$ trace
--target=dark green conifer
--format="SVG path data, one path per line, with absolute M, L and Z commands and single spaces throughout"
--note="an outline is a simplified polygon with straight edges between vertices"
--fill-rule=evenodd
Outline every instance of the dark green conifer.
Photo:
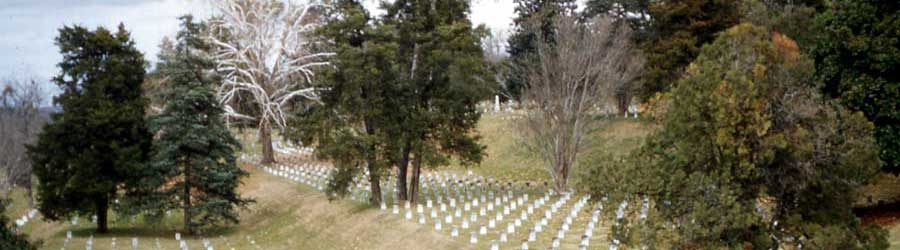
M 144 113 L 147 102 L 141 95 L 141 85 L 145 73 L 143 56 L 136 48 L 124 26 L 120 25 L 115 33 L 101 27 L 91 31 L 79 26 L 67 26 L 60 29 L 56 42 L 64 59 L 58 64 L 61 73 L 52 79 L 63 92 L 53 100 L 63 111 L 52 115 L 52 120 L 44 129 L 35 145 L 29 147 L 29 155 L 39 182 L 38 191 L 39 210 L 48 220 L 62 220 L 74 215 L 97 216 L 97 232 L 102 233 L 108 232 L 107 219 L 111 201 L 121 198 L 120 187 L 131 184 L 143 167 L 149 151 L 151 138 L 144 124 Z
M 210 47 L 202 37 L 205 27 L 204 23 L 195 23 L 190 15 L 179 18 L 182 22 L 182 29 L 178 34 L 173 57 L 160 57 L 159 70 L 168 82 L 164 93 L 166 102 L 162 113 L 151 118 L 149 125 L 155 135 L 152 157 L 146 168 L 140 171 L 140 180 L 129 192 L 133 198 L 128 203 L 134 211 L 149 211 L 151 215 L 159 215 L 170 209 L 179 209 L 183 210 L 184 230 L 195 234 L 199 228 L 213 226 L 221 222 L 235 223 L 239 221 L 237 210 L 253 201 L 240 196 L 237 191 L 243 177 L 249 176 L 247 172 L 239 167 L 236 162 L 235 151 L 241 147 L 226 126 L 222 117 L 224 112 L 210 87 L 215 85 L 220 79 L 213 70 L 215 66 L 209 55 Z

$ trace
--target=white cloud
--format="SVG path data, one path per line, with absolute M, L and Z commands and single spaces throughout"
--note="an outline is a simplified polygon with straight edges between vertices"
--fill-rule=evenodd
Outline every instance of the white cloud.
M 189 14 L 202 17 L 208 16 L 211 10 L 205 0 L 82 0 L 78 1 L 64 0 L 0 0 L 0 68 L 0 76 L 10 76 L 16 74 L 30 74 L 47 81 L 59 71 L 55 66 L 61 59 L 53 40 L 58 34 L 58 29 L 65 25 L 80 25 L 93 29 L 100 25 L 112 30 L 121 22 L 130 31 L 138 49 L 143 52 L 148 61 L 155 62 L 159 42 L 165 36 L 172 36 L 178 31 L 178 16 Z M 511 24 L 514 6 L 512 0 L 473 0 L 471 16 L 474 25 L 484 24 L 493 30 L 507 30 Z M 380 14 L 375 1 L 371 0 L 365 4 L 374 14 Z
M 65 25 L 81 25 L 91 29 L 101 26 L 113 29 L 121 22 L 130 31 L 138 49 L 145 53 L 147 60 L 155 60 L 159 42 L 163 36 L 173 36 L 179 27 L 177 17 L 186 14 L 205 16 L 208 11 L 200 1 L 168 0 L 120 1 L 106 0 L 73 1 L 53 0 L 43 1 L 11 0 L 0 4 L 0 38 L 0 75 L 7 76 L 25 72 L 47 81 L 58 72 L 55 66 L 61 59 L 53 40 L 58 34 L 58 29 Z

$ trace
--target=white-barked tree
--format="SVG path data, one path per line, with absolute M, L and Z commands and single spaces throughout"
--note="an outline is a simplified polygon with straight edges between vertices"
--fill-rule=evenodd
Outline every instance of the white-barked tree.
M 211 21 L 212 31 L 209 37 L 216 47 L 214 55 L 223 78 L 218 90 L 218 98 L 225 106 L 227 119 L 240 119 L 255 122 L 257 126 L 262 150 L 262 164 L 269 164 L 275 162 L 272 144 L 272 126 L 284 127 L 288 110 L 299 103 L 318 100 L 317 90 L 314 85 L 314 68 L 329 65 L 328 59 L 334 53 L 317 50 L 317 41 L 311 33 L 320 23 L 323 7 L 317 4 L 305 1 L 301 2 L 269 0 L 225 0 L 213 2 L 221 15 Z

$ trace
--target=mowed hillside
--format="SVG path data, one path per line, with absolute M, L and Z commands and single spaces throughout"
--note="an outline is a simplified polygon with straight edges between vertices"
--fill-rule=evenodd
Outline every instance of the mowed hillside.
M 204 237 L 188 237 L 189 249 L 203 249 L 203 239 L 207 240 L 216 249 L 424 249 L 459 249 L 465 246 L 427 228 L 406 222 L 395 216 L 348 201 L 329 202 L 323 193 L 253 169 L 250 176 L 240 190 L 246 196 L 254 198 L 257 202 L 241 213 L 241 224 L 215 231 Z M 113 224 L 112 233 L 105 235 L 93 235 L 93 249 L 112 249 L 112 240 L 116 239 L 117 249 L 131 249 L 132 238 L 137 237 L 139 249 L 157 249 L 157 240 L 161 249 L 179 249 L 179 242 L 174 239 L 180 218 L 174 210 L 172 216 L 158 226 L 139 222 L 134 227 L 128 222 L 120 221 Z M 45 241 L 42 249 L 62 249 L 68 229 L 74 234 L 66 249 L 84 249 L 94 229 L 94 225 L 82 218 L 78 225 L 67 223 L 50 223 L 42 221 L 31 221 L 23 229 L 32 239 Z M 24 214 L 24 207 L 17 205 L 16 211 Z
M 242 165 L 252 173 L 240 189 L 241 193 L 257 201 L 241 213 L 241 224 L 206 232 L 205 236 L 186 236 L 189 249 L 204 249 L 204 240 L 215 249 L 450 249 L 472 249 L 467 237 L 451 238 L 446 232 L 438 233 L 429 225 L 420 225 L 379 209 L 348 200 L 330 202 L 324 194 L 309 187 L 268 174 L 250 165 Z M 112 233 L 105 235 L 93 235 L 94 227 L 89 218 L 81 218 L 77 226 L 71 223 L 47 222 L 39 219 L 28 222 L 21 230 L 29 234 L 31 239 L 43 241 L 42 249 L 69 249 L 84 249 L 91 238 L 93 249 L 101 250 L 112 249 L 114 238 L 116 243 L 115 249 L 131 249 L 132 239 L 137 237 L 139 249 L 179 249 L 179 242 L 174 238 L 180 227 L 180 211 L 174 211 L 164 222 L 152 223 L 111 218 Z M 525 150 L 515 130 L 515 115 L 486 115 L 479 124 L 479 132 L 489 154 L 481 164 L 473 166 L 450 166 L 439 171 L 458 172 L 471 171 L 476 174 L 509 180 L 542 182 L 549 179 L 539 158 Z M 623 154 L 638 146 L 643 138 L 651 132 L 652 126 L 635 119 L 613 119 L 604 122 L 600 129 L 592 133 L 595 142 L 590 151 L 600 150 Z M 24 192 L 17 190 L 12 194 L 14 202 L 7 214 L 12 218 L 19 218 L 28 211 Z M 892 249 L 900 249 L 900 226 L 890 226 Z M 603 249 L 609 243 L 598 241 L 592 243 L 591 249 Z M 66 244 L 66 231 L 71 231 L 73 237 Z M 253 151 L 252 142 L 244 150 Z M 483 243 L 475 246 L 485 247 Z

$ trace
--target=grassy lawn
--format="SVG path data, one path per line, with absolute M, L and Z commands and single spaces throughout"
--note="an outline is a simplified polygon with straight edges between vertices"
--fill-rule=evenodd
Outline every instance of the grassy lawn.
M 311 189 L 253 169 L 240 190 L 242 194 L 254 198 L 258 202 L 241 212 L 242 222 L 238 225 L 217 229 L 202 236 L 186 236 L 191 249 L 201 249 L 203 240 L 207 240 L 217 249 L 456 249 L 471 248 L 466 239 L 453 239 L 435 232 L 428 223 L 424 226 L 404 221 L 396 216 L 349 201 L 329 202 L 323 194 Z M 487 156 L 481 164 L 467 167 L 456 165 L 441 169 L 453 172 L 472 172 L 501 179 L 521 181 L 541 181 L 550 180 L 541 160 L 521 147 L 515 127 L 515 120 L 503 115 L 486 115 L 478 126 L 478 133 L 483 137 L 482 141 L 487 147 Z M 164 249 L 178 249 L 178 243 L 173 235 L 180 230 L 180 212 L 174 211 L 163 222 L 147 223 L 139 220 L 134 226 L 126 219 L 115 221 L 115 215 L 111 216 L 111 233 L 106 235 L 94 235 L 93 242 L 94 249 L 111 249 L 115 237 L 118 249 L 130 249 L 132 237 L 138 238 L 140 249 L 156 249 L 157 243 Z M 86 218 L 81 218 L 79 224 L 48 222 L 39 219 L 29 222 L 22 230 L 30 235 L 33 240 L 40 240 L 44 242 L 42 249 L 61 249 L 68 230 L 74 234 L 66 249 L 82 249 L 94 231 L 94 225 Z M 635 131 L 644 129 L 644 125 L 634 120 L 612 120 L 604 123 L 601 129 L 591 134 L 599 139 L 591 150 L 609 150 L 617 152 L 625 152 L 640 140 L 629 134 L 644 135 Z M 18 218 L 28 210 L 23 191 L 17 189 L 13 194 L 15 202 L 7 214 L 12 218 Z M 244 151 L 259 151 L 251 131 L 244 131 Z M 512 242 L 504 245 L 506 249 L 514 246 L 524 235 L 510 236 Z M 566 244 L 575 244 L 576 235 L 572 235 Z M 476 245 L 487 247 L 487 240 Z M 545 243 L 549 242 L 549 238 L 538 240 Z M 587 216 L 589 208 L 581 212 Z M 586 216 L 578 216 L 582 221 Z
M 517 129 L 517 123 L 521 121 L 513 116 L 503 114 L 485 114 L 479 123 L 477 133 L 482 137 L 481 143 L 487 146 L 486 151 L 487 155 L 481 164 L 470 166 L 462 166 L 456 163 L 444 169 L 448 171 L 463 173 L 467 171 L 471 171 L 476 174 L 512 181 L 528 181 L 537 182 L 550 181 L 551 177 L 547 171 L 545 162 L 541 160 L 539 156 L 529 151 L 521 144 L 525 143 Z M 600 118 L 594 122 L 600 123 L 598 129 L 590 133 L 591 143 L 580 158 L 584 158 L 593 152 L 606 151 L 616 155 L 623 155 L 640 145 L 643 138 L 650 133 L 652 126 L 645 123 L 640 120 L 620 118 Z
M 207 240 L 217 249 L 462 249 L 470 249 L 474 246 L 467 243 L 470 230 L 461 230 L 459 238 L 451 238 L 448 233 L 436 233 L 431 223 L 421 226 L 380 210 L 349 201 L 329 202 L 323 194 L 315 190 L 251 168 L 251 175 L 240 189 L 241 194 L 254 198 L 257 202 L 241 212 L 242 223 L 208 232 L 205 236 L 186 236 L 190 249 L 202 249 L 202 240 Z M 452 165 L 439 170 L 460 173 L 471 171 L 476 174 L 514 181 L 550 181 L 541 159 L 521 146 L 522 142 L 516 130 L 516 120 L 507 115 L 484 115 L 478 127 L 478 132 L 487 148 L 487 155 L 482 163 L 474 166 Z M 138 238 L 140 249 L 157 249 L 157 242 L 162 249 L 178 249 L 178 243 L 173 236 L 180 230 L 180 212 L 174 211 L 163 222 L 147 223 L 139 221 L 134 226 L 127 220 L 117 220 L 111 215 L 112 234 L 93 236 L 93 249 L 112 249 L 112 240 L 116 239 L 117 249 L 130 249 L 132 237 Z M 598 120 L 602 125 L 590 135 L 594 142 L 582 155 L 584 169 L 591 156 L 603 152 L 615 155 L 624 155 L 638 147 L 646 136 L 651 133 L 653 126 L 639 120 L 618 118 Z M 44 241 L 43 249 L 61 249 L 67 232 L 72 230 L 73 236 L 66 249 L 82 249 L 95 230 L 88 218 L 81 218 L 79 224 L 48 222 L 39 219 L 29 222 L 22 230 L 30 235 L 32 239 Z M 606 236 L 612 210 L 606 210 L 595 234 L 598 238 L 592 239 L 591 249 L 603 249 L 607 247 Z M 18 189 L 11 192 L 14 202 L 6 214 L 13 219 L 18 218 L 28 210 L 24 190 Z M 501 249 L 517 249 L 519 242 L 527 236 L 526 230 L 510 236 L 510 242 L 501 244 Z M 891 249 L 900 249 L 900 225 L 889 226 Z M 581 228 L 571 230 L 563 243 L 564 248 L 575 248 Z M 246 132 L 244 151 L 259 151 L 251 132 Z M 549 244 L 551 234 L 546 232 L 538 236 L 538 241 L 531 245 L 533 249 Z M 585 207 L 575 221 L 577 225 L 582 225 L 589 216 L 590 207 Z M 488 248 L 487 238 L 479 237 L 478 249 Z M 548 229 L 560 226 L 559 218 L 555 218 Z M 629 207 L 629 214 L 635 214 L 638 204 Z M 567 212 L 571 207 L 571 202 L 561 209 Z M 622 245 L 631 250 L 637 247 Z
M 192 236 L 187 237 L 190 249 L 202 249 L 202 240 L 207 239 L 217 249 L 420 249 L 425 246 L 430 249 L 461 249 L 465 244 L 440 235 L 429 228 L 406 222 L 400 218 L 348 201 L 329 202 L 323 194 L 313 190 L 264 173 L 254 169 L 241 188 L 242 193 L 258 201 L 240 214 L 242 222 L 238 225 L 216 230 L 204 237 Z M 131 227 L 127 221 L 112 223 L 111 233 L 106 235 L 95 235 L 93 239 L 94 250 L 112 249 L 112 239 L 116 239 L 118 249 L 131 249 L 131 237 L 138 237 L 139 249 L 156 249 L 157 239 L 162 249 L 178 249 L 178 243 L 173 236 L 179 229 L 180 216 L 174 210 L 172 215 L 159 225 L 153 226 L 142 223 Z M 88 239 L 94 232 L 94 225 L 82 218 L 77 226 L 66 223 L 49 223 L 41 221 L 32 221 L 24 230 L 35 240 L 44 240 L 43 249 L 62 249 L 67 229 L 72 231 L 73 237 L 66 249 L 83 249 Z
M 889 249 L 894 250 L 900 250 L 900 225 L 896 224 L 886 228 L 889 232 L 889 235 L 888 240 L 890 244 L 890 245 Z

